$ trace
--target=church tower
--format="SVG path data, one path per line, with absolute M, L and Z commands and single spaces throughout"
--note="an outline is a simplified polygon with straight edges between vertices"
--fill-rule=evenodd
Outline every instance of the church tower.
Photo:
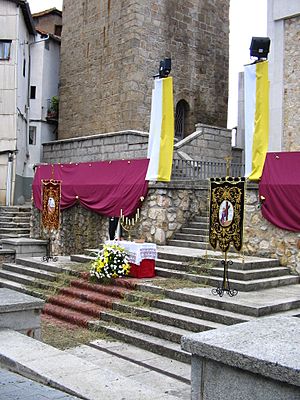
M 176 118 L 176 137 L 182 138 L 193 132 L 196 123 L 201 123 L 226 127 L 227 115 L 229 40 L 229 0 L 83 0 L 79 2 L 71 0 L 64 0 L 61 54 L 61 78 L 60 103 L 59 139 L 126 130 L 149 131 L 153 75 L 157 74 L 160 60 L 167 58 L 172 58 L 172 74 L 174 81 L 174 102 Z

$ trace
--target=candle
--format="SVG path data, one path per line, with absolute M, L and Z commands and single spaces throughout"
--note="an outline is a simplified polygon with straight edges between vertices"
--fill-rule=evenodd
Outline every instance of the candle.
M 121 208 L 120 213 L 121 219 L 122 217 L 122 210 Z

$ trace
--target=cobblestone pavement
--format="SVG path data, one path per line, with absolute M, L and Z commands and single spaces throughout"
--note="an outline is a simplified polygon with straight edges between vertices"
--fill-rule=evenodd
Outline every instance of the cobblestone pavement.
M 49 387 L 30 380 L 19 375 L 6 370 L 0 368 L 0 400 L 78 400 L 78 398 L 67 394 L 58 390 Z

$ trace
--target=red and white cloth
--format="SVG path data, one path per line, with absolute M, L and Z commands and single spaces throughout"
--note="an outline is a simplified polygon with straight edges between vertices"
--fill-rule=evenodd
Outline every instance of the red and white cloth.
M 136 265 L 140 265 L 140 264 L 144 259 L 151 260 L 155 260 L 157 257 L 157 248 L 156 244 L 150 243 L 139 243 L 128 241 L 117 241 L 115 240 L 113 241 L 110 240 L 105 242 L 105 244 L 116 244 L 124 248 L 127 253 L 129 258 L 129 262 Z

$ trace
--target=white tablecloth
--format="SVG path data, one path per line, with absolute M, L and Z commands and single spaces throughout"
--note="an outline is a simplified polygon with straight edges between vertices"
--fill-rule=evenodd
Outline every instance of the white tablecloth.
M 138 265 L 140 264 L 142 260 L 147 259 L 151 259 L 155 260 L 157 257 L 157 249 L 156 244 L 150 243 L 137 243 L 129 241 L 123 241 L 109 240 L 104 243 L 107 244 L 117 244 L 122 247 L 124 248 L 128 255 L 130 263 L 132 263 Z

